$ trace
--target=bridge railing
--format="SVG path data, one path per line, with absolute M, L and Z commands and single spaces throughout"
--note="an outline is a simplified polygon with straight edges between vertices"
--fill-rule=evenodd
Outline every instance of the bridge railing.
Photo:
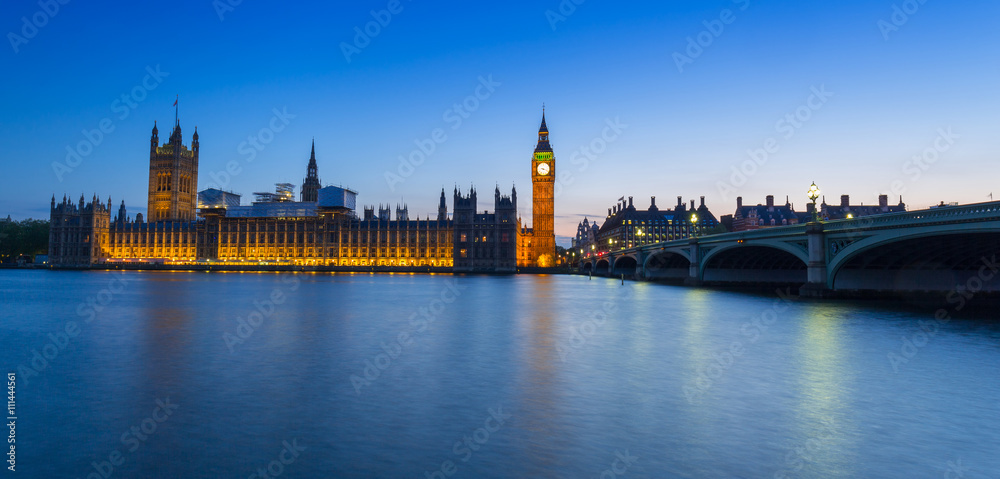
M 1000 201 L 957 206 L 946 206 L 914 211 L 871 215 L 850 219 L 824 221 L 824 231 L 829 232 L 875 229 L 930 223 L 952 220 L 988 220 L 993 219 L 1000 220 Z M 783 236 L 793 236 L 805 233 L 808 224 L 799 224 L 764 228 L 739 232 L 724 233 L 697 237 L 700 244 L 705 244 Z M 648 244 L 609 252 L 620 254 L 643 250 L 679 247 L 684 247 L 690 243 L 690 238 Z
M 1000 201 L 958 206 L 945 206 L 928 209 L 906 212 L 890 213 L 866 216 L 850 219 L 845 219 L 826 222 L 824 230 L 829 231 L 837 231 L 851 229 L 857 229 L 859 225 L 864 225 L 864 229 L 884 227 L 904 226 L 912 224 L 932 223 L 950 220 L 1000 219 Z

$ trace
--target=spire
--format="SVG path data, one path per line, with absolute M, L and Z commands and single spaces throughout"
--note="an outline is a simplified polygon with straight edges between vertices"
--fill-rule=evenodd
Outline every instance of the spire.
M 307 202 L 313 202 L 318 201 L 318 190 L 322 187 L 318 177 L 318 169 L 315 154 L 315 141 L 313 138 L 310 157 L 307 167 L 307 175 L 303 182 L 301 193 L 302 201 Z
M 548 137 L 549 133 L 547 127 L 545 117 L 544 104 L 543 106 L 543 113 L 541 123 L 538 134 L 538 142 L 535 149 L 535 153 L 542 152 L 552 152 Z
M 543 102 L 543 113 L 541 123 L 539 130 L 539 133 L 548 133 L 548 131 L 545 118 L 545 107 Z

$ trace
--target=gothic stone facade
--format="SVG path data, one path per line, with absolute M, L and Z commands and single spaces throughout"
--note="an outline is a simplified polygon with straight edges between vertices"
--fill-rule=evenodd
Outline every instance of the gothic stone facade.
M 303 186 L 303 199 L 313 200 L 292 204 L 286 211 L 299 211 L 303 213 L 267 215 L 227 214 L 227 209 L 236 210 L 224 202 L 200 209 L 199 218 L 195 217 L 198 153 L 198 137 L 196 131 L 189 151 L 181 142 L 181 129 L 177 123 L 169 142 L 159 147 L 156 126 L 151 137 L 148 219 L 139 214 L 129 218 L 123 201 L 115 218 L 111 220 L 111 200 L 73 203 L 65 199 L 57 205 L 53 196 L 51 207 L 50 262 L 57 266 L 87 266 L 104 263 L 126 263 L 130 262 L 188 264 L 210 262 L 247 265 L 265 263 L 366 268 L 375 267 L 441 267 L 470 272 L 516 272 L 518 224 L 516 217 L 516 190 L 508 198 L 496 191 L 494 213 L 478 213 L 474 189 L 469 196 L 454 193 L 455 216 L 449 220 L 443 189 L 436 218 L 410 219 L 405 207 L 397 209 L 394 220 L 386 207 L 376 216 L 372 207 L 360 219 L 351 206 L 328 206 L 312 199 L 319 189 L 314 147 Z

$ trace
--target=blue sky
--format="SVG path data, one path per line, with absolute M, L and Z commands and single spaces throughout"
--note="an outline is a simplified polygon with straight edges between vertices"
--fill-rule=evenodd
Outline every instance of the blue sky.
M 875 203 L 879 193 L 899 194 L 913 210 L 943 201 L 980 202 L 997 193 L 995 165 L 1000 153 L 1000 100 L 995 89 L 1000 79 L 1000 3 L 987 1 L 871 1 L 811 2 L 739 0 L 648 2 L 583 1 L 425 2 L 403 0 L 367 44 L 355 43 L 356 27 L 374 32 L 372 11 L 388 10 L 390 1 L 324 2 L 316 6 L 247 0 L 229 9 L 227 0 L 162 3 L 90 3 L 71 0 L 51 16 L 37 1 L 9 5 L 0 19 L 8 41 L 0 55 L 4 66 L 0 137 L 6 181 L 0 192 L 0 215 L 46 218 L 51 194 L 124 199 L 131 215 L 145 210 L 149 135 L 155 119 L 164 140 L 173 121 L 175 96 L 180 95 L 180 118 L 186 144 L 197 125 L 201 143 L 199 190 L 211 185 L 210 176 L 235 163 L 240 169 L 224 186 L 243 194 L 271 190 L 275 181 L 301 183 L 314 136 L 322 183 L 351 186 L 364 204 L 408 202 L 411 216 L 434 214 L 441 189 L 466 188 L 474 183 L 487 201 L 497 183 L 505 193 L 516 184 L 522 216 L 530 217 L 530 162 L 543 101 L 561 180 L 556 202 L 557 234 L 568 237 L 585 215 L 602 217 L 619 196 L 633 196 L 641 208 L 655 195 L 660 208 L 703 195 L 716 216 L 733 212 L 738 194 L 754 205 L 770 193 L 804 210 L 808 185 L 815 180 L 832 203 L 849 193 L 854 203 Z M 399 156 L 408 156 L 437 129 L 447 138 L 400 182 L 387 180 L 386 173 L 400 174 Z M 251 157 L 244 142 L 274 124 L 281 129 Z M 70 168 L 66 147 L 83 151 L 91 150 Z M 470 100 L 483 80 L 492 78 L 492 91 L 479 88 L 481 99 Z M 753 160 L 747 152 L 767 146 L 774 152 Z M 23 16 L 42 25 L 25 32 Z M 341 44 L 356 45 L 348 62 Z M 618 133 L 608 136 L 608 123 L 618 124 Z M 145 78 L 159 67 L 160 78 Z M 132 107 L 120 99 L 133 94 Z

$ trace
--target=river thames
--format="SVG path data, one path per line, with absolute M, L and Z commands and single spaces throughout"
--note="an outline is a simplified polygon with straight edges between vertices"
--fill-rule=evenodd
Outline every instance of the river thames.
M 1000 323 L 988 313 L 935 321 L 936 308 L 880 302 L 794 300 L 779 294 L 753 294 L 574 276 L 494 276 L 149 272 L 61 272 L 0 270 L 0 354 L 6 373 L 16 373 L 17 472 L 23 477 L 319 477 L 770 478 L 775 477 L 1000 478 Z

